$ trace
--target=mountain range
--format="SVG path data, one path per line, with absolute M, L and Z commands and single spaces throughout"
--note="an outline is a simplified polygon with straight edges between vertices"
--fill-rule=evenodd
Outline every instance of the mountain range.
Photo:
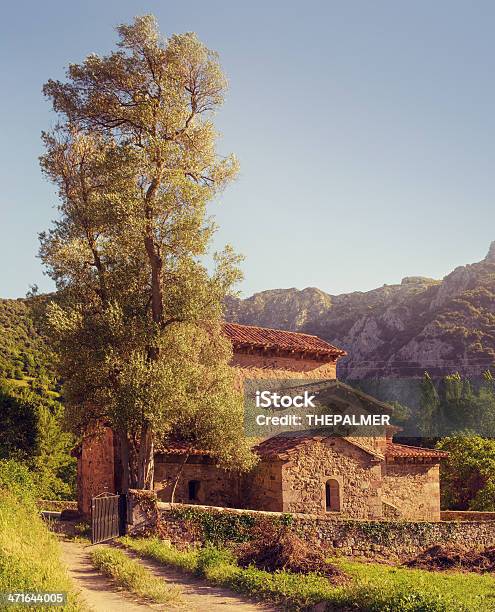
M 338 375 L 341 379 L 358 382 L 363 388 L 388 397 L 390 393 L 377 389 L 375 382 L 395 379 L 394 390 L 399 378 L 418 378 L 427 370 L 434 378 L 455 372 L 474 377 L 491 368 L 495 374 L 495 241 L 483 261 L 458 267 L 441 280 L 422 277 L 405 277 L 400 284 L 385 285 L 370 291 L 332 295 L 315 288 L 266 290 L 245 299 L 228 298 L 225 308 L 225 317 L 228 321 L 303 332 L 317 335 L 348 352 L 338 363 Z M 0 300 L 0 377 L 17 378 L 43 376 L 53 378 L 52 356 L 32 317 L 32 299 Z
M 358 380 L 386 377 L 419 377 L 426 371 L 435 377 L 458 371 L 464 375 L 475 376 L 495 365 L 495 240 L 491 245 L 487 255 L 482 261 L 457 267 L 441 280 L 423 277 L 405 277 L 400 284 L 385 285 L 370 291 L 332 295 L 311 287 L 300 290 L 294 288 L 263 291 L 245 299 L 229 298 L 226 305 L 225 317 L 228 321 L 303 332 L 317 335 L 348 352 L 348 356 L 341 359 L 338 368 L 338 376 L 343 379 Z

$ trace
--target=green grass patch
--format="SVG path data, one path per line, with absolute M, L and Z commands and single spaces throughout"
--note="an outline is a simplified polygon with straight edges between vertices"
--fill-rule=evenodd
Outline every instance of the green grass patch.
M 353 578 L 357 590 L 361 592 L 360 598 L 365 597 L 365 592 L 376 587 L 389 598 L 394 592 L 402 597 L 404 601 L 422 597 L 430 598 L 430 607 L 435 602 L 436 608 L 429 607 L 425 610 L 450 610 L 487 612 L 495 610 L 495 577 L 491 574 L 479 574 L 471 572 L 443 571 L 429 571 L 390 566 L 376 563 L 365 563 L 341 559 L 332 561 Z M 369 607 L 370 610 L 393 610 L 396 608 L 377 608 Z M 398 609 L 414 610 L 422 608 L 406 607 Z
M 157 538 L 133 538 L 126 536 L 119 539 L 124 546 L 133 550 L 141 556 L 153 559 L 165 565 L 171 565 L 192 573 L 197 572 L 198 562 L 198 551 L 195 549 L 190 549 L 186 551 L 180 551 L 166 542 Z
M 65 569 L 60 559 L 60 550 L 55 536 L 49 531 L 36 510 L 35 503 L 27 497 L 24 499 L 0 487 L 0 592 L 36 591 L 67 592 L 69 601 L 64 609 L 71 612 L 81 609 Z M 62 610 L 62 607 L 44 607 L 43 610 Z
M 286 571 L 268 572 L 251 567 L 244 569 L 239 567 L 230 551 L 209 545 L 200 549 L 178 550 L 167 542 L 156 538 L 127 538 L 122 538 L 122 543 L 140 555 L 203 577 L 211 583 L 228 587 L 237 592 L 257 597 L 288 606 L 291 610 L 302 610 L 324 601 L 327 610 L 375 612 L 486 612 L 495 610 L 495 580 L 492 576 L 455 572 L 438 573 L 342 560 L 332 561 L 350 576 L 347 584 L 336 586 L 324 577 L 316 574 L 298 574 Z
M 114 548 L 100 547 L 92 550 L 91 555 L 92 563 L 102 572 L 113 579 L 118 586 L 132 592 L 141 598 L 157 603 L 179 604 L 181 600 L 181 590 L 177 587 L 171 587 L 136 560 L 128 557 L 123 551 Z
M 210 545 L 203 548 L 180 551 L 165 541 L 155 538 L 135 538 L 125 537 L 120 539 L 124 545 L 144 557 L 148 557 L 165 565 L 170 565 L 203 577 L 208 581 L 216 585 L 228 587 L 237 592 L 278 603 L 289 604 L 293 610 L 309 607 L 325 599 L 340 603 L 342 588 L 333 587 L 326 578 L 312 574 L 305 575 L 282 571 L 271 573 L 252 568 L 243 569 L 237 566 L 235 559 L 230 551 Z

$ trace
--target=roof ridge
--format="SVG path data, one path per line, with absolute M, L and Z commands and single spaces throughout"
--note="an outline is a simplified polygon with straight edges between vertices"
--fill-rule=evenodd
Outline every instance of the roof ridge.
M 230 325 L 235 325 L 240 327 L 244 327 L 264 330 L 267 331 L 283 332 L 284 333 L 295 334 L 319 339 L 327 342 L 315 334 L 310 334 L 303 332 L 296 331 L 284 329 L 267 327 L 258 325 L 246 324 L 228 321 L 225 321 L 222 323 Z
M 434 449 L 426 447 L 422 447 L 406 444 L 399 443 L 392 440 L 386 443 L 403 448 L 412 449 L 426 451 L 442 452 L 446 452 L 448 451 L 443 451 L 440 449 Z

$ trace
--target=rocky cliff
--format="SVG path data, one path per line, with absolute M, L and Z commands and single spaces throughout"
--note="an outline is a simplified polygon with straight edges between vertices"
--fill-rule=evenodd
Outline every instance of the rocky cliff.
M 399 285 L 388 285 L 366 292 L 331 295 L 315 288 L 270 290 L 258 293 L 246 299 L 229 299 L 226 308 L 226 318 L 230 321 L 305 332 L 315 334 L 348 351 L 349 356 L 341 361 L 338 372 L 341 378 L 362 379 L 388 376 L 399 377 L 418 377 L 426 370 L 435 375 L 458 371 L 467 375 L 475 375 L 495 365 L 495 242 L 493 242 L 485 259 L 480 262 L 458 267 L 442 280 L 419 277 L 405 277 Z

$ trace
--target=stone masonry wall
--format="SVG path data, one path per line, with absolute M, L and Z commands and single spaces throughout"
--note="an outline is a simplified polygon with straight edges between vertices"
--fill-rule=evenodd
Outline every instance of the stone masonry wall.
M 440 517 L 442 521 L 469 521 L 473 522 L 486 521 L 495 521 L 495 512 L 491 511 L 458 511 L 446 510 L 440 512 Z
M 110 428 L 104 428 L 87 435 L 83 443 L 78 463 L 77 477 L 78 481 L 78 509 L 85 516 L 89 515 L 91 510 L 91 498 L 103 492 L 115 492 L 114 434 Z
M 379 463 L 370 455 L 340 438 L 330 438 L 302 447 L 292 462 L 285 464 L 282 471 L 283 477 L 283 492 L 284 502 L 282 510 L 289 512 L 306 512 L 317 514 L 326 512 L 325 483 L 330 479 L 336 480 L 339 485 L 341 514 L 353 518 L 382 518 L 381 487 L 381 468 Z
M 242 490 L 243 494 L 239 507 L 273 511 L 283 511 L 282 484 L 282 463 L 278 462 L 268 462 L 262 461 L 243 479 Z
M 239 484 L 238 479 L 217 467 L 206 457 L 190 456 L 186 464 L 182 467 L 182 471 L 176 487 L 175 498 L 176 503 L 218 505 L 230 507 L 239 505 Z M 164 501 L 170 501 L 172 489 L 177 475 L 182 465 L 183 457 L 179 455 L 156 455 L 155 460 L 155 467 L 154 488 L 159 500 Z M 189 495 L 189 481 L 196 481 L 200 482 L 197 494 L 197 500 L 190 500 Z
M 244 354 L 239 352 L 235 352 L 231 362 L 241 380 L 252 379 L 283 379 L 287 378 L 306 379 L 336 379 L 336 362 L 318 361 L 307 359 L 301 359 L 293 357 L 270 356 L 261 354 Z
M 447 545 L 458 545 L 468 549 L 481 549 L 495 545 L 495 522 L 484 521 L 459 522 L 461 521 L 442 522 L 370 521 L 333 518 L 304 514 L 292 514 L 290 527 L 301 537 L 313 545 L 328 550 L 331 555 L 340 554 L 346 556 L 365 559 L 398 561 L 411 558 L 430 547 L 438 544 Z M 195 506 L 181 506 L 159 503 L 158 506 L 161 522 L 160 526 L 162 535 L 171 537 L 172 541 L 180 541 L 181 535 L 186 533 L 188 520 L 181 518 L 181 509 L 194 508 L 196 529 L 201 525 L 200 514 L 207 514 L 210 527 L 212 516 L 219 515 L 219 522 L 226 515 L 248 514 L 256 520 L 270 520 L 287 523 L 288 515 L 283 513 Z
M 383 501 L 392 504 L 400 511 L 401 518 L 408 520 L 421 520 L 436 521 L 440 520 L 440 501 L 439 464 L 414 464 L 410 463 L 402 464 L 387 463 L 383 465 L 384 469 L 382 491 Z

